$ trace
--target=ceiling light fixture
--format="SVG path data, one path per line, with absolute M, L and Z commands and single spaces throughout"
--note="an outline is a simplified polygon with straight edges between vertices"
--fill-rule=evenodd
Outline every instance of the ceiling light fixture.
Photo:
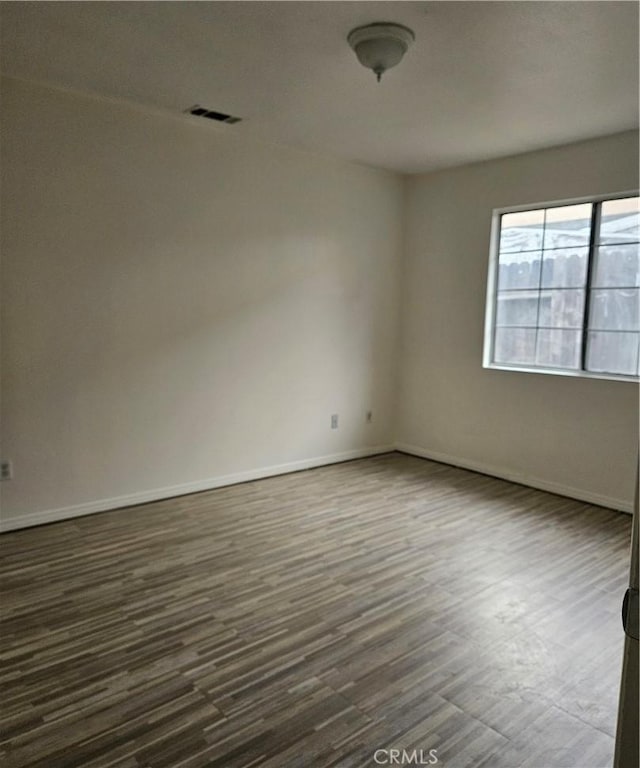
M 379 82 L 383 73 L 399 63 L 415 38 L 413 31 L 406 27 L 398 24 L 383 22 L 379 22 L 355 28 L 349 34 L 347 40 L 362 65 L 373 70 Z

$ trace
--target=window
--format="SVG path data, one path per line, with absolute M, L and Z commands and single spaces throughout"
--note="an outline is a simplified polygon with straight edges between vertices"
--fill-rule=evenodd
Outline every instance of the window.
M 625 195 L 617 198 L 554 204 L 529 210 L 503 210 L 494 212 L 494 227 L 485 334 L 485 366 L 614 378 L 638 377 L 640 373 L 640 200 L 637 196 Z

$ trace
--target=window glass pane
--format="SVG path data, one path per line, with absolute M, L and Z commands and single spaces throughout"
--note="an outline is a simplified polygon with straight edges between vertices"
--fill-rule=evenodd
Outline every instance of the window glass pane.
M 631 331 L 640 330 L 639 301 L 639 289 L 599 289 L 591 291 L 589 327 L 594 330 L 624 330 Z
M 554 207 L 546 210 L 544 237 L 544 249 L 581 246 L 588 247 L 590 239 L 592 203 L 575 205 Z
M 514 253 L 500 254 L 499 262 L 498 286 L 499 290 L 535 288 L 539 287 L 541 263 L 541 252 Z
M 627 245 L 601 246 L 597 249 L 592 281 L 593 287 L 605 287 L 609 286 L 622 287 L 640 286 L 640 244 L 628 244 Z
M 633 333 L 599 332 L 589 332 L 588 337 L 586 364 L 587 370 L 592 372 L 615 373 L 631 375 L 635 375 L 638 369 L 638 352 L 640 335 Z
M 599 236 L 599 242 L 604 243 L 633 242 L 640 241 L 640 221 L 639 198 L 634 197 L 617 200 L 603 201 L 601 211 L 601 220 Z
M 565 328 L 573 328 L 582 329 L 584 316 L 584 300 L 585 292 L 581 290 L 553 290 L 541 291 L 538 325 L 542 327 Z
M 494 362 L 499 363 L 531 364 L 535 362 L 535 347 L 536 331 L 533 329 L 511 328 L 497 328 L 495 333 L 494 354 Z
M 538 291 L 515 291 L 513 292 L 502 292 L 498 293 L 496 324 L 498 326 L 536 326 L 538 311 Z
M 500 248 L 500 252 L 528 251 L 540 249 L 542 245 L 542 236 L 544 224 L 544 209 L 539 210 L 505 214 L 501 215 Z
M 575 369 L 580 367 L 581 357 L 581 344 L 582 332 L 573 330 L 539 329 L 537 335 L 536 358 L 536 364 L 543 366 L 556 367 Z
M 586 283 L 588 248 L 583 248 L 571 248 L 552 250 L 545 250 L 543 254 L 542 275 L 542 287 L 584 287 Z
M 500 218 L 499 249 L 496 270 L 495 312 L 493 316 L 493 362 L 497 364 L 573 370 L 639 376 L 640 370 L 640 197 L 635 196 L 617 200 L 561 205 L 503 214 Z

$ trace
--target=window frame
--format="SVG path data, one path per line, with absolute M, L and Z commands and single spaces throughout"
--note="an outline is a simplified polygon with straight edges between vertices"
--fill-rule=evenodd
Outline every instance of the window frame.
M 513 206 L 507 206 L 492 209 L 488 273 L 485 306 L 485 317 L 482 364 L 485 369 L 559 376 L 629 382 L 634 383 L 640 382 L 640 376 L 635 375 L 600 372 L 591 372 L 583 369 L 573 369 L 527 365 L 515 363 L 493 362 L 495 335 L 495 324 L 497 312 L 500 225 L 502 214 L 522 212 L 581 204 L 598 204 L 606 201 L 640 196 L 639 190 L 627 190 L 619 192 L 592 196 L 587 196 L 543 202 L 534 202 Z M 582 329 L 582 337 L 581 364 L 584 365 L 586 350 L 585 346 L 588 326 L 588 308 L 590 285 L 590 278 L 588 277 L 585 300 L 587 304 L 585 314 L 585 322 Z M 592 229 L 589 245 L 587 271 L 591 274 L 593 263 L 595 233 Z

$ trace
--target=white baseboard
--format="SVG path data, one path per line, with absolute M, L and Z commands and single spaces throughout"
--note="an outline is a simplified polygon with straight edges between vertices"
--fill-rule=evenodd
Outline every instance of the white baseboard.
M 562 484 L 548 481 L 504 468 L 458 457 L 409 444 L 398 442 L 395 446 L 395 450 L 423 458 L 488 475 L 559 495 L 632 514 L 634 503 L 630 500 L 626 500 L 594 493 Z
M 213 489 L 240 483 L 390 452 L 394 450 L 427 459 L 477 472 L 545 491 L 632 514 L 632 501 L 602 495 L 565 485 L 544 480 L 496 466 L 465 459 L 401 442 L 392 445 L 371 447 L 265 467 L 193 482 L 103 499 L 72 506 L 35 512 L 17 517 L 0 520 L 0 532 L 26 528 L 87 515 Z
M 93 501 L 72 506 L 35 512 L 20 516 L 0 520 L 0 532 L 26 528 L 116 509 L 213 489 L 259 479 L 381 454 L 395 451 L 392 445 L 349 450 L 341 453 L 295 461 L 182 484 Z

